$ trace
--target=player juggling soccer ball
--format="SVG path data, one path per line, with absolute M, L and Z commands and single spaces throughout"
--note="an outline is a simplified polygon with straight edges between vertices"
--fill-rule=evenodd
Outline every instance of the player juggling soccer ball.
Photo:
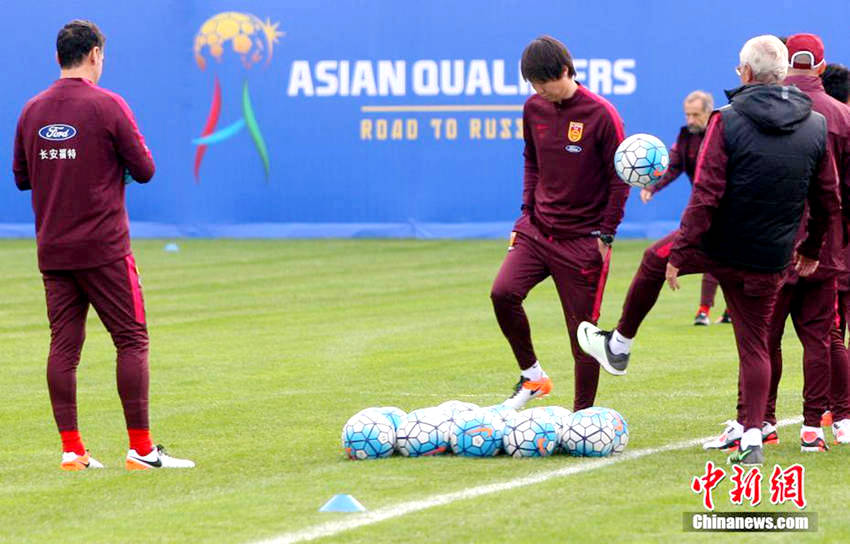
M 141 285 L 130 245 L 128 216 L 125 206 L 125 168 L 136 181 L 148 182 L 154 174 L 154 162 L 127 103 L 119 96 L 96 86 L 103 70 L 105 37 L 93 22 L 75 20 L 62 27 L 57 38 L 57 59 L 61 68 L 61 78 L 26 104 L 19 119 L 15 139 L 13 172 L 19 190 L 32 190 L 32 203 L 35 214 L 38 263 L 43 277 L 51 335 L 47 372 L 50 400 L 63 445 L 61 468 L 70 471 L 104 467 L 86 451 L 77 424 L 76 373 L 85 336 L 86 315 L 91 304 L 111 335 L 117 351 L 117 382 L 129 436 L 130 448 L 125 461 L 126 469 L 189 468 L 195 463 L 167 455 L 161 446 L 152 446 L 148 414 L 148 336 Z
M 624 136 L 623 122 L 613 105 L 574 81 L 576 73 L 570 54 L 562 43 L 548 35 L 532 41 L 523 52 L 520 71 L 537 92 L 525 102 L 523 116 L 525 166 L 521 217 L 517 220 L 510 238 L 508 253 L 493 284 L 491 296 L 498 322 L 512 349 L 521 370 L 521 376 L 514 393 L 504 404 L 518 410 L 530 400 L 544 396 L 552 390 L 552 382 L 543 369 L 533 349 L 529 323 L 522 305 L 527 292 L 551 275 L 559 294 L 575 361 L 575 387 L 574 410 L 593 406 L 599 378 L 599 368 L 592 358 L 581 352 L 576 341 L 577 326 L 583 320 L 597 320 L 615 232 L 622 219 L 629 188 L 620 181 L 613 167 L 614 152 Z
M 745 42 L 736 71 L 743 86 L 728 93 L 731 103 L 712 114 L 698 158 L 693 189 L 679 229 L 649 247 L 631 284 L 618 326 L 615 331 L 604 331 L 586 321 L 578 329 L 581 346 L 609 372 L 618 376 L 626 373 L 631 345 L 640 325 L 654 305 L 666 279 L 673 291 L 679 288 L 678 275 L 711 272 L 719 281 L 733 318 L 732 323 L 738 348 L 741 400 L 737 418 L 743 429 L 740 447 L 728 461 L 747 465 L 763 463 L 762 428 L 770 383 L 769 325 L 785 268 L 793 261 L 800 276 L 809 277 L 818 267 L 818 256 L 829 224 L 838 218 L 839 206 L 836 174 L 824 117 L 812 110 L 812 101 L 795 87 L 780 85 L 787 72 L 787 49 L 777 37 L 764 35 Z M 811 212 L 807 224 L 808 237 L 794 250 L 794 241 L 808 201 Z

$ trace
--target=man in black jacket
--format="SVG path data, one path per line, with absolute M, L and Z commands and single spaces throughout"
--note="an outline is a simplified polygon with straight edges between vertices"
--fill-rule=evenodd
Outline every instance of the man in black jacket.
M 710 272 L 718 278 L 734 317 L 733 324 L 739 355 L 739 384 L 741 393 L 737 421 L 741 429 L 740 448 L 728 461 L 748 465 L 763 464 L 762 430 L 771 374 L 767 335 L 784 270 L 794 261 L 800 277 L 810 276 L 818 267 L 818 257 L 829 223 L 835 219 L 840 208 L 834 160 L 827 139 L 825 117 L 811 110 L 812 100 L 796 88 L 779 85 L 787 73 L 788 49 L 774 36 L 759 36 L 748 41 L 741 50 L 738 71 L 742 86 L 728 93 L 731 104 L 712 114 L 697 163 L 695 185 L 679 229 L 651 246 L 646 252 L 629 290 L 620 321 L 615 331 L 604 331 L 585 321 L 578 328 L 579 345 L 612 374 L 625 374 L 631 345 L 639 327 L 655 303 L 665 280 L 676 291 L 680 274 Z M 807 201 L 811 210 L 807 224 L 808 237 L 794 250 L 795 236 L 801 223 Z

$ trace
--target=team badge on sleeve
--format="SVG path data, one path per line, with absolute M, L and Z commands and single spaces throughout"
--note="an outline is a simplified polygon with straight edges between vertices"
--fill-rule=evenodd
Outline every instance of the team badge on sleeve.
M 568 133 L 568 137 L 569 141 L 573 142 L 577 142 L 581 140 L 583 129 L 584 123 L 571 121 L 569 125 Z

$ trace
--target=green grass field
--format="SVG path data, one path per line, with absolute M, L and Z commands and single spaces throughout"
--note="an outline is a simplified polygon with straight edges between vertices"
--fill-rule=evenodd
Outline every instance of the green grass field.
M 321 514 L 316 510 L 335 493 L 351 493 L 370 510 L 593 461 L 560 456 L 538 460 L 435 458 L 349 462 L 342 457 L 339 429 L 350 415 L 367 406 L 396 405 L 408 411 L 454 398 L 486 405 L 502 401 L 517 379 L 517 367 L 492 313 L 488 289 L 506 251 L 504 241 L 181 241 L 180 253 L 163 252 L 164 241 L 136 241 L 135 250 L 144 284 L 151 338 L 151 415 L 154 440 L 197 462 L 196 470 L 130 474 L 122 468 L 127 442 L 115 381 L 114 354 L 110 339 L 92 311 L 78 379 L 81 431 L 87 446 L 107 469 L 68 474 L 59 471 L 60 449 L 44 380 L 49 333 L 33 241 L 0 241 L 0 389 L 4 406 L 0 412 L 0 542 L 252 542 L 361 514 Z M 850 538 L 848 448 L 803 456 L 798 448 L 798 425 L 780 429 L 781 445 L 767 447 L 768 468 L 804 462 L 808 511 L 819 513 L 818 533 L 755 536 L 726 533 L 704 535 L 682 532 L 682 512 L 701 510 L 701 498 L 689 490 L 691 478 L 702 473 L 706 459 L 725 464 L 725 455 L 692 447 L 625 461 L 531 486 L 451 503 L 341 533 L 320 542 L 413 542 L 718 541 L 847 542 Z M 699 278 L 688 277 L 679 293 L 665 292 L 640 332 L 627 377 L 601 376 L 597 404 L 619 409 L 630 422 L 630 452 L 719 433 L 720 423 L 734 415 L 738 363 L 730 326 L 694 327 L 690 324 L 698 301 Z M 547 403 L 572 407 L 572 362 L 554 286 L 548 280 L 533 291 L 526 303 L 538 354 L 556 387 Z M 613 325 L 646 241 L 617 242 L 601 322 Z M 780 391 L 779 418 L 795 417 L 801 410 L 801 350 L 789 327 L 785 343 L 786 366 Z M 714 496 L 720 511 L 746 511 L 729 503 L 727 476 Z M 770 506 L 766 469 L 761 510 L 795 511 L 794 505 Z

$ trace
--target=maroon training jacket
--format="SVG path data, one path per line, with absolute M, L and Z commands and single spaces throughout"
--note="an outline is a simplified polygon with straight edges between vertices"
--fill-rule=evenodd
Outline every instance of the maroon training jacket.
M 580 85 L 575 94 L 569 99 L 554 104 L 535 94 L 526 100 L 523 115 L 525 173 L 524 178 L 523 205 L 530 210 L 534 223 L 544 235 L 567 239 L 588 236 L 594 231 L 614 235 L 622 219 L 629 188 L 614 171 L 613 155 L 624 136 L 623 122 L 612 104 Z M 513 229 L 522 233 L 529 225 L 521 218 Z
M 21 190 L 32 190 L 32 204 L 35 216 L 39 266 L 41 270 L 64 270 L 93 268 L 113 262 L 130 254 L 129 222 L 125 204 L 125 169 L 137 181 L 144 183 L 152 178 L 155 168 L 153 160 L 128 105 L 120 96 L 81 78 L 62 78 L 26 103 L 18 122 L 14 149 L 13 170 L 17 187 Z

